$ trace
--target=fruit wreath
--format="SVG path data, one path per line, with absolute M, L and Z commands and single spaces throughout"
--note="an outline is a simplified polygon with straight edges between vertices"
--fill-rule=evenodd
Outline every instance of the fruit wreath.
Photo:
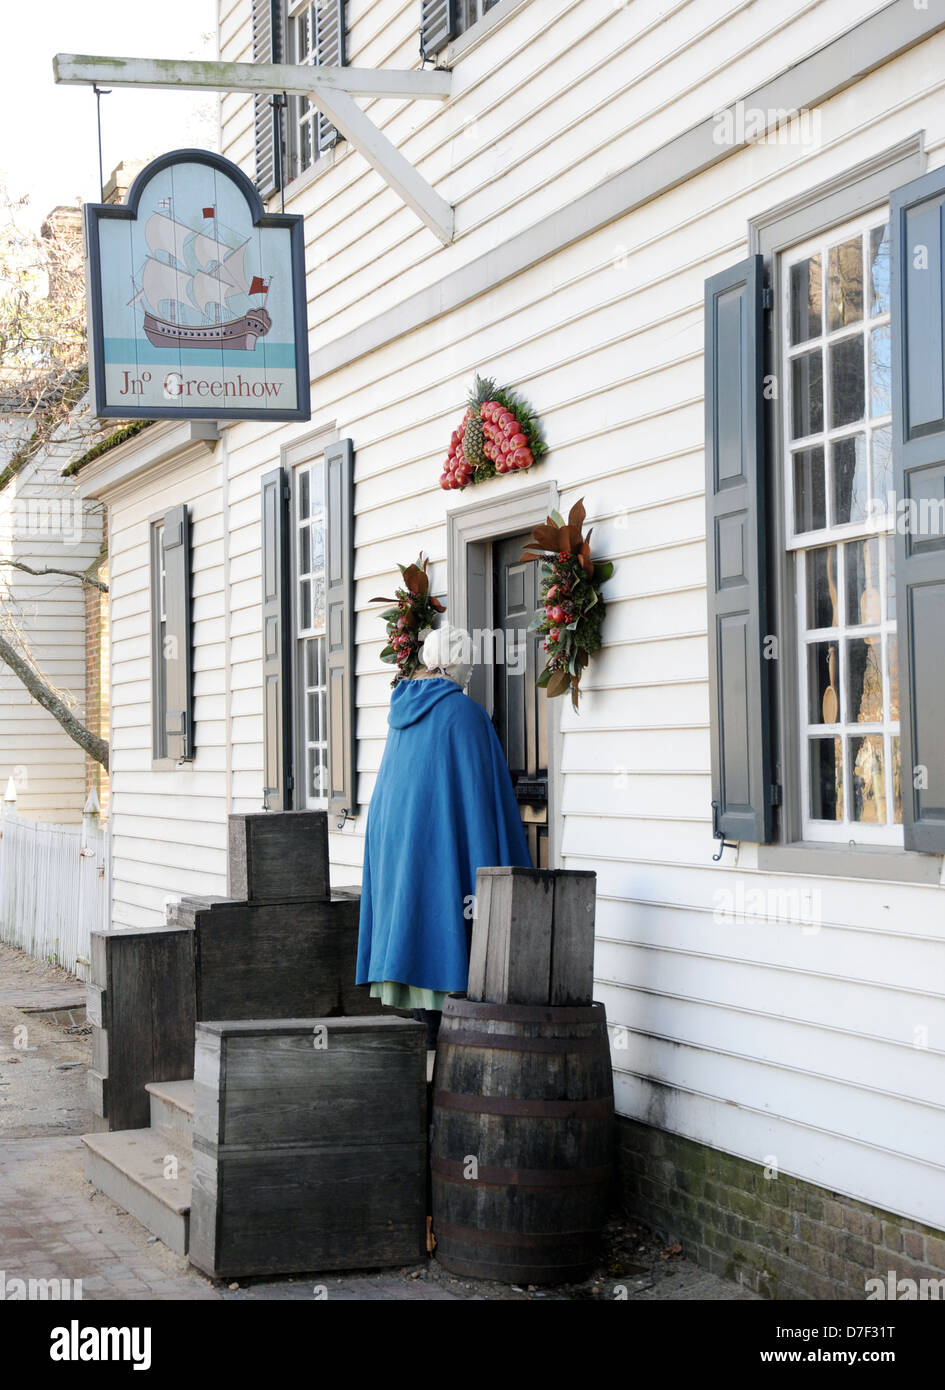
M 440 477 L 440 486 L 444 489 L 462 489 L 471 483 L 477 483 L 500 474 L 527 469 L 548 450 L 539 421 L 527 402 L 510 389 L 498 387 L 493 379 L 477 376 L 464 419 L 452 435 L 447 458 Z

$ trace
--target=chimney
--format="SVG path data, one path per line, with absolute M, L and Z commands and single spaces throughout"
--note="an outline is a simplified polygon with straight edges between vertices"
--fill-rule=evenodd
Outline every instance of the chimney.
M 124 161 L 115 167 L 105 184 L 103 197 L 103 201 L 107 204 L 121 204 L 125 202 L 127 194 L 135 178 L 141 170 L 146 167 L 147 161 Z

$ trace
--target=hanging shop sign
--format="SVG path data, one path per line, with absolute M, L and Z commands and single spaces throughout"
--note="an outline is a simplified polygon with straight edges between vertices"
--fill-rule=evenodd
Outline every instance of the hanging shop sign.
M 85 207 L 91 383 L 95 413 L 101 417 L 309 420 L 310 414 L 303 224 L 301 216 L 266 213 L 253 185 L 239 167 L 217 154 L 200 150 L 180 150 L 161 156 L 146 167 L 131 186 L 126 205 L 90 204 Z

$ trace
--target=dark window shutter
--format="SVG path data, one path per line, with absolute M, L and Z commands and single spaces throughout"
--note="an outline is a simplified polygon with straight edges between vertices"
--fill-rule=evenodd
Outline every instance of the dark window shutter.
M 343 67 L 346 61 L 345 40 L 345 0 L 325 0 L 315 10 L 315 39 L 314 50 L 316 63 L 321 66 Z M 317 138 L 318 154 L 323 153 L 341 138 L 339 133 L 326 117 L 319 113 L 317 120 Z
M 191 596 L 190 531 L 189 513 L 186 505 L 169 509 L 164 518 L 163 543 L 165 575 L 165 635 L 164 644 L 166 757 L 177 760 L 191 760 L 194 756 Z
M 354 648 L 353 450 L 351 439 L 343 439 L 325 449 L 326 539 L 326 606 L 329 809 L 332 814 L 357 814 L 356 759 L 356 730 Z
M 273 94 L 264 93 L 254 96 L 255 185 L 261 197 L 266 198 L 277 192 L 281 184 L 282 117 L 280 108 L 273 106 Z M 254 62 L 274 63 L 283 62 L 283 23 L 282 0 L 252 0 L 252 50 Z
M 431 59 L 458 34 L 458 0 L 421 0 L 421 20 L 420 43 L 422 59 Z
M 264 475 L 261 481 L 262 563 L 262 597 L 264 756 L 263 780 L 264 784 L 263 804 L 265 809 L 280 811 L 290 809 L 291 771 L 290 740 L 291 722 L 291 690 L 288 663 L 288 483 L 285 470 L 279 467 Z
M 906 849 L 945 853 L 945 722 L 942 711 L 945 676 L 945 346 L 945 170 L 939 169 L 893 192 L 891 200 L 892 262 L 892 376 L 894 483 L 897 503 L 896 590 L 899 661 L 903 827 Z
M 763 645 L 768 632 L 764 542 L 766 469 L 763 394 L 763 258 L 755 255 L 705 281 L 705 336 L 707 574 L 712 791 L 716 814 L 715 829 L 732 839 L 766 844 L 771 837 L 771 741 L 769 721 L 768 674 Z

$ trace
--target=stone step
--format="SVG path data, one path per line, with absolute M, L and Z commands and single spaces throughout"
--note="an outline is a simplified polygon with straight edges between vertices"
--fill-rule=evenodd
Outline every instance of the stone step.
M 192 1148 L 194 1101 L 194 1084 L 193 1079 L 171 1082 L 150 1082 L 145 1088 L 150 1098 L 150 1110 L 151 1128 L 167 1135 L 170 1142 L 185 1147 L 188 1154 Z
M 86 1176 L 95 1188 L 103 1192 L 179 1255 L 188 1253 L 191 1197 L 191 1160 L 189 1146 L 180 1145 L 175 1148 L 166 1132 L 149 1128 L 82 1135 L 86 1150 Z M 176 1159 L 176 1177 L 165 1176 L 169 1158 Z

